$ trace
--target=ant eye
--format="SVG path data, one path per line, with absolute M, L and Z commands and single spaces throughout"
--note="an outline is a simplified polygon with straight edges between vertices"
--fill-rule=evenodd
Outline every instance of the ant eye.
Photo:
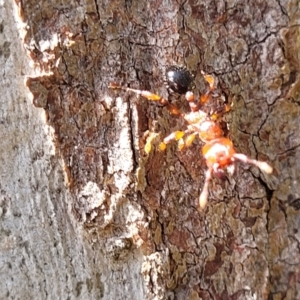
M 166 70 L 165 79 L 165 84 L 166 84 L 168 89 L 169 89 L 173 92 L 180 94 L 184 94 L 191 88 L 194 77 L 186 68 L 182 67 L 175 66 L 171 66 Z

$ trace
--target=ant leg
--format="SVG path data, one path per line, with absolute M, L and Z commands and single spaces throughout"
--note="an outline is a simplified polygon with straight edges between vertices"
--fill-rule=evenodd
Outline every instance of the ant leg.
M 185 97 L 189 104 L 191 111 L 194 112 L 199 111 L 199 103 L 196 103 L 195 98 L 193 92 L 189 91 L 185 94 Z
M 163 142 L 160 143 L 159 148 L 162 152 L 163 151 L 166 149 L 167 144 L 168 144 L 174 140 L 179 141 L 180 141 L 185 134 L 185 131 L 176 131 L 172 133 L 171 134 L 164 138 Z
M 227 104 L 223 104 L 225 105 L 221 108 L 215 111 L 210 115 L 210 119 L 214 121 L 216 121 L 220 119 L 222 117 L 228 112 L 231 110 L 232 105 Z
M 237 153 L 233 154 L 233 156 L 235 159 L 240 161 L 246 164 L 250 164 L 255 166 L 259 168 L 261 171 L 267 174 L 271 174 L 273 172 L 273 168 L 268 164 L 265 162 L 260 161 L 248 158 L 246 155 L 240 153 Z
M 205 174 L 205 180 L 203 188 L 199 198 L 199 204 L 201 209 L 204 209 L 207 203 L 208 195 L 208 189 L 210 181 L 212 177 L 213 169 L 209 167 Z
M 190 147 L 193 142 L 195 138 L 199 133 L 198 132 L 194 132 L 192 133 L 185 139 L 184 146 L 186 147 Z
M 210 95 L 211 93 L 215 88 L 215 81 L 213 76 L 207 74 L 203 72 L 205 71 L 201 71 L 202 74 L 205 80 L 209 85 L 209 90 L 203 95 L 201 95 L 200 99 L 200 103 L 203 104 L 204 104 L 210 99 Z
M 112 89 L 120 89 L 128 92 L 128 91 L 142 96 L 152 101 L 156 101 L 160 102 L 163 98 L 160 96 L 155 94 L 148 91 L 140 90 L 118 85 L 115 83 L 110 83 L 109 88 Z
M 201 73 L 206 81 L 209 85 L 210 91 L 213 91 L 215 88 L 215 81 L 213 76 L 205 73 L 204 71 L 201 71 Z
M 178 141 L 178 149 L 181 151 L 183 148 L 191 146 L 192 143 L 195 138 L 198 134 L 197 132 L 192 132 L 184 141 L 183 139 L 184 135 L 191 132 L 191 129 L 188 129 L 184 131 L 176 131 L 164 138 L 163 142 L 161 142 L 159 147 L 161 151 L 164 151 L 166 148 L 167 144 L 168 144 L 173 141 L 173 140 Z
M 120 86 L 114 83 L 110 83 L 109 88 L 112 89 L 120 89 L 128 92 L 132 92 L 145 98 L 148 100 L 152 101 L 156 101 L 160 103 L 161 105 L 166 106 L 170 113 L 173 115 L 184 117 L 184 116 L 177 107 L 169 102 L 169 101 L 162 97 L 149 91 L 143 90 L 133 89 L 128 87 Z

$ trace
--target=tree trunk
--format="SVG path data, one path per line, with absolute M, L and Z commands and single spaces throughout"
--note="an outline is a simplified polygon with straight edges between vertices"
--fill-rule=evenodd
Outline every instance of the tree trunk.
M 2 147 L 0 215 L 1 240 L 0 257 L 1 270 L 0 299 L 299 299 L 300 279 L 299 227 L 300 221 L 300 137 L 299 133 L 300 115 L 300 46 L 300 17 L 298 1 L 252 0 L 245 3 L 241 1 L 119 1 L 20 1 L 0 3 L 0 51 L 2 104 L 1 125 Z M 116 82 L 132 88 L 150 90 L 169 99 L 183 111 L 189 110 L 183 97 L 169 95 L 163 82 L 165 69 L 170 65 L 185 65 L 195 76 L 195 95 L 203 92 L 205 87 L 201 70 L 215 76 L 221 94 L 233 107 L 225 117 L 229 130 L 228 135 L 239 152 L 271 164 L 275 170 L 272 175 L 261 174 L 256 168 L 239 165 L 235 174 L 224 179 L 212 178 L 207 207 L 199 211 L 198 199 L 202 189 L 206 165 L 200 151 L 203 144 L 197 140 L 186 150 L 178 151 L 176 144 L 168 146 L 165 152 L 159 151 L 158 144 L 172 131 L 186 129 L 183 120 L 170 115 L 166 108 L 130 93 L 108 90 L 109 82 Z M 24 78 L 32 97 L 24 86 Z

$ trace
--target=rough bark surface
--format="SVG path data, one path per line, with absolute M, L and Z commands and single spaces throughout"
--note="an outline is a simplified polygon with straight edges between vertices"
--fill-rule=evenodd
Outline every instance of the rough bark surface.
M 1 102 L 3 109 L 0 132 L 2 139 L 0 246 L 0 298 L 15 299 L 300 299 L 300 255 L 299 251 L 300 199 L 300 130 L 300 11 L 298 0 L 204 1 L 144 0 L 120 1 L 33 1 L 0 2 L 0 61 L 3 73 Z M 213 179 L 207 208 L 199 213 L 197 200 L 202 187 L 205 164 L 200 154 L 201 144 L 197 142 L 187 150 L 178 152 L 175 145 L 162 152 L 158 151 L 158 143 L 169 133 L 184 126 L 182 121 L 171 116 L 166 109 L 127 93 L 109 91 L 107 87 L 112 80 L 136 88 L 148 89 L 168 97 L 163 78 L 165 67 L 174 64 L 184 65 L 195 74 L 196 91 L 200 93 L 205 88 L 200 70 L 214 74 L 225 97 L 234 104 L 227 118 L 231 138 L 239 151 L 257 159 L 268 161 L 274 168 L 273 176 L 264 176 L 257 169 L 239 165 L 236 175 L 223 180 Z M 33 99 L 31 104 L 23 87 L 24 75 Z M 183 111 L 187 109 L 183 99 L 170 96 Z M 13 20 L 13 4 L 22 23 Z M 26 66 L 25 51 L 34 69 Z M 149 155 L 144 150 L 145 143 L 152 145 Z M 19 35 L 23 36 L 24 50 L 21 46 Z

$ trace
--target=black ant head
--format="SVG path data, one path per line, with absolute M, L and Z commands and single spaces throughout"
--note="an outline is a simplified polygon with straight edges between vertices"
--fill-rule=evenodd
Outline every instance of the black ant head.
M 193 84 L 194 76 L 184 67 L 175 66 L 171 66 L 166 69 L 165 80 L 164 80 L 167 87 L 171 92 L 174 92 L 178 94 L 184 94 L 188 91 L 192 89 L 193 89 Z

